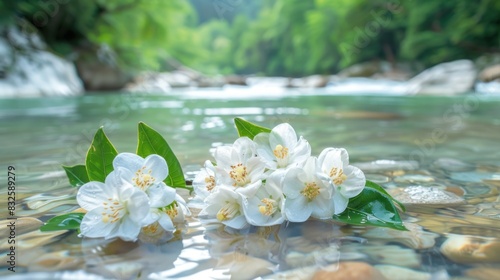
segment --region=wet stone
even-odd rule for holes
[[[400,231],[387,228],[374,228],[367,231],[362,237],[385,240],[389,242],[394,242],[402,244],[414,249],[423,249],[432,248],[435,244],[435,239],[440,236],[436,233],[428,232],[424,231],[422,227],[416,224],[408,223],[404,223],[408,231]]]
[[[469,171],[474,169],[475,167],[471,164],[455,159],[449,158],[440,158],[433,163],[434,166],[440,169],[453,172]]]
[[[450,235],[446,241],[441,246],[440,250],[447,258],[455,262],[467,264],[470,263],[496,263],[500,262],[500,243],[498,239],[464,235]]]
[[[418,169],[419,165],[417,161],[406,161],[384,160],[377,160],[370,162],[362,162],[353,164],[365,172],[372,171],[384,171],[405,170],[414,170]]]
[[[473,278],[473,279],[482,280],[488,280],[497,279],[500,275],[500,268],[480,267],[476,267],[478,268],[473,268],[466,271],[465,274],[466,275]]]
[[[29,217],[21,217],[16,219],[15,222],[15,229],[16,235],[20,235],[31,231],[39,229],[43,224],[44,223],[40,220],[35,218]],[[12,220],[2,220],[4,221],[0,221],[0,236],[5,237],[3,236],[8,236],[10,231],[9,224],[14,221]]]
[[[409,174],[411,175],[406,175],[395,177],[393,180],[398,183],[425,183],[434,182],[434,178],[430,176],[421,175],[417,174]]]
[[[418,271],[398,266],[390,265],[376,265],[375,268],[380,271],[383,276],[388,280],[398,280],[402,279],[423,280],[429,280],[433,279],[430,273]]]
[[[389,193],[397,200],[401,202],[408,207],[425,206],[429,207],[438,208],[452,207],[461,205],[465,204],[465,200],[453,193],[438,189],[439,188],[416,186],[412,186],[405,188],[401,188],[389,190]]]
[[[366,263],[360,262],[342,262],[338,264],[334,264],[324,268],[321,270],[316,272],[312,278],[312,280],[328,280],[332,279],[343,280],[385,280],[386,278],[376,269],[372,266]]]

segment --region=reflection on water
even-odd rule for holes
[[[239,95],[239,91],[223,90],[221,98],[213,99],[210,91],[179,91],[172,96],[126,95],[87,96],[80,98],[58,99],[1,100],[0,111],[2,143],[0,150],[2,166],[15,165],[17,178],[17,214],[20,218],[17,223],[17,271],[15,275],[4,269],[0,273],[8,279],[81,279],[88,277],[95,279],[250,279],[260,277],[271,279],[310,279],[318,269],[337,269],[339,262],[363,262],[371,264],[389,279],[400,279],[398,274],[421,279],[449,279],[455,277],[470,277],[465,279],[491,279],[500,272],[500,197],[500,125],[499,100],[494,97],[440,98],[422,97],[329,96],[320,92],[316,95],[293,92],[282,92],[273,95],[262,91],[253,95]],[[416,186],[454,193],[466,201],[465,205],[449,207],[445,205],[412,207],[404,216],[409,232],[401,232],[388,229],[344,226],[327,221],[310,220],[302,224],[289,223],[273,227],[252,228],[242,231],[232,231],[218,225],[202,225],[195,215],[190,218],[186,228],[180,231],[167,244],[154,244],[80,239],[75,232],[40,233],[37,229],[41,223],[56,214],[78,209],[74,197],[76,190],[70,187],[60,166],[82,163],[94,132],[101,124],[119,151],[135,151],[137,122],[143,121],[163,134],[178,155],[188,179],[192,178],[214,146],[233,142],[236,136],[232,120],[237,115],[270,127],[287,121],[315,147],[315,154],[327,146],[343,146],[349,150],[352,163],[364,170],[368,178],[381,184],[390,191]],[[6,236],[6,190],[3,184],[0,190],[1,223],[0,260],[6,266],[8,246]],[[0,180],[6,181],[5,175],[1,175]]]

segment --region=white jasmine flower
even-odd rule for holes
[[[260,187],[253,197],[243,199],[243,208],[246,219],[251,224],[257,226],[268,226],[280,224],[285,220],[284,216],[282,212],[284,200],[284,197],[280,187],[281,175],[275,176],[272,175],[266,179],[265,186]]]
[[[286,198],[284,208],[284,212],[287,219],[292,222],[304,222],[311,216],[321,219],[331,218],[334,213],[334,209],[332,201],[332,196],[333,190],[332,185],[322,179],[318,174],[320,171],[316,157],[309,157],[303,168],[290,168],[283,179],[283,191]]]
[[[262,180],[265,176],[264,173],[265,165],[260,158],[256,156],[256,147],[254,142],[247,137],[241,137],[236,140],[232,146],[222,146],[217,148],[214,155],[217,165],[218,170],[221,170],[221,184],[234,187],[233,188],[238,192],[247,196],[252,196],[255,191],[262,185]]]
[[[333,199],[334,201],[334,214],[338,214],[342,212],[346,209],[349,199],[361,193],[366,183],[365,174],[358,168],[349,164],[349,159],[347,151],[342,148],[327,148],[322,151],[318,158],[318,162],[322,173],[322,177],[333,185],[334,189]]]
[[[307,159],[311,154],[311,148],[307,140],[301,137],[297,140],[297,136],[293,127],[287,123],[283,123],[273,128],[270,133],[260,133],[254,137],[254,141],[257,145],[257,154],[264,159],[263,160],[268,168],[272,170],[283,169],[291,167],[300,167]]]
[[[154,154],[146,157],[145,159],[135,154],[129,153],[119,153],[113,161],[113,166],[115,169],[119,167],[124,168],[130,171],[129,177],[127,180],[140,189],[147,192],[150,187],[163,181],[167,177],[169,172],[167,163],[164,158]]]
[[[84,184],[78,191],[77,196],[77,200],[80,206],[88,211],[85,215],[80,226],[81,235],[94,238],[103,237],[107,239],[118,237],[127,241],[135,241],[137,237],[150,208],[149,199],[145,192],[132,186],[125,178],[128,172],[124,169],[118,167],[107,176],[104,183],[94,181]]]
[[[199,216],[215,217],[220,222],[232,228],[239,229],[246,227],[248,224],[245,218],[241,204],[242,202],[242,196],[234,190],[224,186],[220,186],[217,191],[209,195],[205,201],[206,205],[200,212]]]
[[[211,161],[207,160],[203,168],[198,172],[193,181],[193,188],[196,194],[196,198],[194,199],[199,199],[203,201],[209,195],[215,191],[220,183],[219,176],[216,171],[216,167],[213,165]]]

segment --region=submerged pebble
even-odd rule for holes
[[[435,244],[435,239],[440,236],[435,233],[424,231],[422,227],[416,224],[410,223],[404,223],[408,231],[400,231],[387,228],[372,228],[362,235],[367,238],[378,239],[385,240],[389,242],[394,242],[402,244],[414,249],[423,249],[432,248]]]
[[[401,202],[406,206],[410,207],[415,206],[424,206],[437,208],[452,207],[461,205],[465,204],[465,200],[453,193],[449,192],[436,188],[431,187],[413,186],[405,188],[392,189],[388,191],[395,199]]]
[[[324,268],[316,272],[312,278],[312,280],[328,280],[332,279],[343,280],[386,280],[382,273],[369,264],[362,262],[341,262],[338,264],[334,264]]]
[[[467,264],[470,263],[493,263],[500,262],[500,241],[496,238],[488,238],[476,236],[460,235],[450,235],[446,241],[441,246],[440,250],[446,257],[455,262]]]
[[[388,280],[398,280],[402,279],[421,280],[438,280],[438,278],[431,278],[433,277],[430,273],[418,271],[398,266],[390,265],[375,265],[375,268]],[[447,278],[439,278],[440,279],[449,279]]]
[[[406,175],[395,177],[393,180],[398,183],[423,183],[434,182],[435,180],[433,177],[424,175],[414,174],[408,174],[410,175]]]
[[[20,235],[31,231],[39,229],[43,224],[44,223],[40,220],[35,218],[29,217],[20,217],[15,220],[15,233],[16,235]],[[14,221],[12,220],[4,220],[0,221],[0,236],[5,237],[5,236],[9,236],[11,230],[8,226]]]

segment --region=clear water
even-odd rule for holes
[[[6,265],[6,237],[2,236],[0,275],[18,279],[180,279],[247,279],[262,277],[276,280],[283,271],[305,280],[321,267],[344,261],[361,261],[376,265],[390,265],[412,269],[439,279],[455,278],[478,279],[477,271],[500,271],[499,197],[500,177],[500,98],[469,96],[468,97],[346,96],[331,96],[318,91],[243,92],[236,90],[177,91],[168,96],[143,94],[123,95],[112,94],[67,98],[0,100],[1,165],[0,218],[7,218],[6,174],[8,165],[16,167],[17,216],[35,217],[43,221],[55,215],[76,209],[75,189],[70,188],[60,165],[82,164],[92,136],[101,125],[119,152],[135,152],[137,122],[143,121],[157,130],[166,138],[176,153],[189,179],[206,159],[211,159],[210,149],[222,143],[232,143],[237,137],[231,120],[238,116],[269,127],[287,121],[312,144],[314,155],[329,146],[348,148],[352,164],[358,164],[370,179],[378,182],[388,189],[417,185],[446,189],[462,196],[468,203],[463,206],[439,209],[418,206],[404,214],[405,221],[415,229],[410,233],[362,227],[343,226],[329,222],[312,220],[302,224],[290,224],[269,228],[252,228],[244,232],[229,232],[216,225],[201,225],[194,215],[188,225],[170,241],[161,245],[115,242],[108,244],[99,240],[81,240],[74,232],[45,235],[33,230],[18,236],[16,274],[8,271]],[[490,258],[452,259],[439,249],[447,239],[454,236],[467,239],[473,237],[498,249]]]

